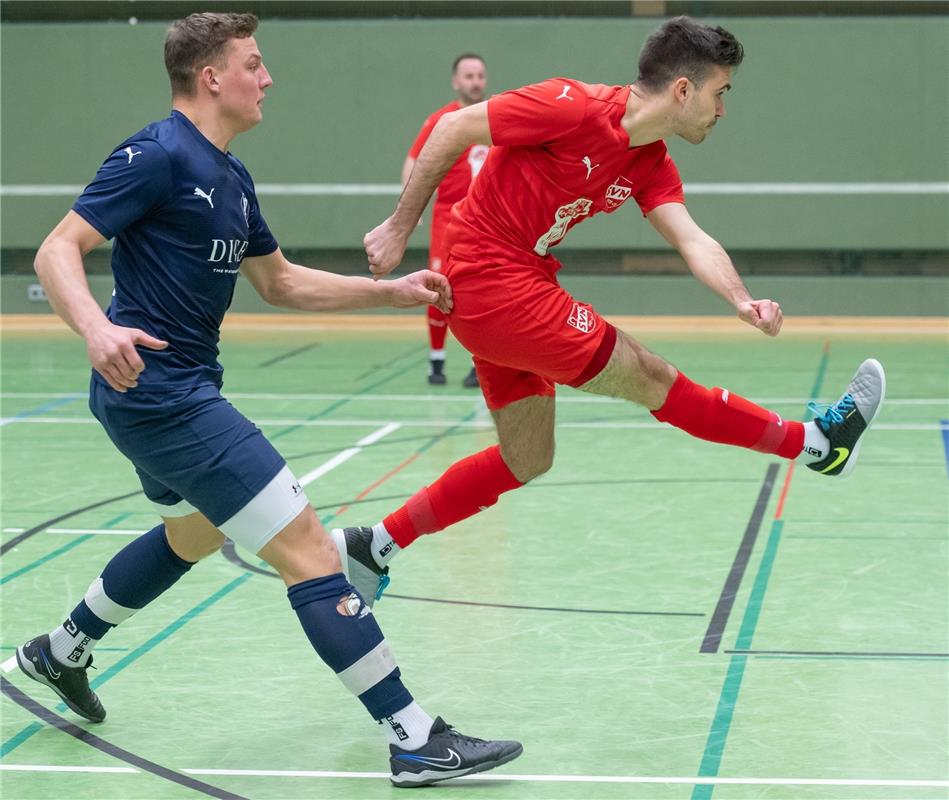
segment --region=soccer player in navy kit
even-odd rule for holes
[[[401,682],[398,666],[369,608],[380,576],[358,565],[343,536],[328,536],[287,464],[256,427],[221,396],[222,369],[217,360],[219,329],[240,270],[269,303],[311,311],[432,304],[450,310],[450,290],[444,277],[424,270],[391,282],[339,276],[287,262],[261,215],[250,174],[228,150],[232,138],[260,122],[265,91],[272,83],[253,36],[258,21],[253,15],[204,13],[174,22],[165,40],[165,61],[172,87],[173,112],[120,144],[37,253],[35,267],[55,311],[85,340],[91,365],[90,408],[119,450],[130,459],[163,522],[116,553],[63,624],[19,647],[15,656],[22,671],[57,692],[75,712],[97,723],[106,713],[86,678],[92,649],[106,633],[167,590],[199,560],[221,548],[226,536],[268,561],[285,580],[291,604],[315,650],[387,732],[393,783],[412,787],[492,768],[520,755],[518,742],[476,740],[427,715]],[[111,237],[115,288],[107,316],[97,307],[85,280],[82,256]]]

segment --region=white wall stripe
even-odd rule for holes
[[[749,196],[772,195],[938,195],[949,194],[949,183],[939,182],[744,182],[740,183],[684,183],[686,195],[742,195]],[[397,196],[401,194],[401,184],[391,183],[260,183],[255,187],[259,196]],[[15,197],[73,197],[81,193],[85,187],[80,184],[5,184],[0,187],[0,196]]]

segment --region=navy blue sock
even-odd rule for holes
[[[288,589],[288,597],[311,644],[325,663],[334,671],[344,684],[366,707],[373,719],[380,720],[404,708],[412,702],[413,698],[401,681],[399,669],[379,627],[365,602],[341,573],[298,583]]]
[[[168,543],[164,524],[160,524],[127,545],[114,556],[61,627],[50,633],[52,654],[59,660],[84,666],[88,661],[88,651],[111,629],[148,604],[171,586],[194,565],[182,559],[174,553]]]

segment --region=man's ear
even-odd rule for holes
[[[198,77],[199,82],[207,88],[213,94],[220,92],[220,85],[216,75],[216,71],[212,65],[206,65],[200,70]]]
[[[671,85],[671,90],[674,98],[677,102],[682,103],[686,102],[694,88],[690,80],[683,75],[673,81]]]

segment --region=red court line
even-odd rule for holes
[[[420,453],[416,452],[393,469],[360,492],[351,502],[355,502],[361,500],[387,480],[395,475],[419,457]],[[337,517],[350,508],[351,503],[347,503],[339,508],[333,515]]]
[[[791,461],[786,476],[779,498],[775,513],[775,520],[780,520],[782,516],[785,502],[789,489],[796,464],[796,462]]]

